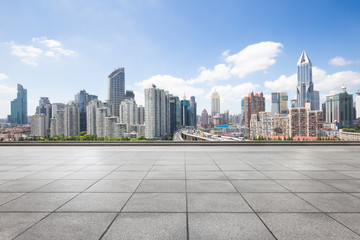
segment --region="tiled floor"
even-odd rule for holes
[[[346,239],[360,239],[360,147],[356,146],[189,146],[157,146],[102,147],[0,147],[0,239],[169,239]]]

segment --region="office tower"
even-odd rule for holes
[[[87,107],[88,103],[92,100],[98,99],[99,98],[95,95],[91,95],[89,94],[83,89],[84,90],[80,90],[80,92],[75,95],[75,102],[79,109],[80,121],[80,132],[85,131],[87,131],[87,118],[86,120],[87,114]]]
[[[79,108],[75,102],[70,102],[72,103],[67,104],[64,109],[64,136],[76,136],[80,134],[80,117],[79,112],[80,114]]]
[[[190,117],[189,115],[190,120],[189,124],[190,126],[194,126],[195,129],[197,125],[197,117],[196,119],[197,111],[197,104],[195,100],[195,98],[196,97],[192,96],[190,98],[190,107],[189,105]]]
[[[325,120],[327,124],[333,124],[338,125],[339,128],[351,128],[353,125],[353,95],[348,93],[345,86],[343,85],[340,93],[332,95],[326,97],[326,115]]]
[[[244,98],[244,117],[245,123],[244,123],[246,127],[250,127],[250,122],[251,116],[252,114],[256,114],[258,115],[260,111],[265,111],[265,99],[262,92],[257,94],[255,94],[252,92],[253,93],[249,93],[247,97]]]
[[[46,133],[48,133],[50,130],[50,121],[52,117],[52,106],[50,102],[48,97],[41,97],[39,101],[39,106],[37,106],[36,110],[36,114],[44,114],[45,120]]]
[[[356,110],[356,119],[360,119],[360,90],[359,90],[355,93],[358,95],[355,100]]]
[[[319,110],[319,93],[318,91],[314,91],[314,88],[312,78],[312,64],[305,51],[303,51],[297,64],[297,81],[298,79],[297,86],[297,107],[304,107],[306,102],[307,103],[311,103],[311,110]]]
[[[45,114],[41,113],[40,113],[32,116],[31,127],[31,135],[37,137],[43,137],[45,136],[47,132],[46,125],[46,118]]]
[[[174,96],[171,94],[169,95],[170,111],[170,130],[172,135],[181,125],[181,103],[178,96]]]
[[[96,135],[99,137],[105,137],[106,135],[105,122],[105,118],[109,116],[110,109],[107,107],[99,107],[101,108],[96,108]]]
[[[211,98],[211,116],[214,117],[218,112],[220,115],[220,97],[216,90],[212,93]]]
[[[61,103],[53,103],[52,106],[52,111],[51,109],[52,114],[52,118],[55,118],[58,112],[58,110],[60,110],[64,108],[65,106],[65,104]]]
[[[206,109],[203,109],[202,113],[201,114],[201,126],[204,128],[208,128],[209,120],[208,111],[207,113]]]
[[[134,100],[135,99],[135,95],[133,91],[131,90],[126,90],[125,97],[125,99],[130,99]]]
[[[87,124],[87,134],[90,135],[96,135],[96,109],[101,107],[102,104],[100,100],[95,99],[95,100],[90,101],[87,107],[86,116]]]
[[[271,110],[272,116],[276,116],[274,115],[278,114],[282,116],[283,116],[287,115],[288,111],[288,97],[286,92],[276,92],[271,94],[272,100]]]
[[[296,108],[297,106],[297,99],[292,99],[291,102],[291,108]]]
[[[190,108],[190,101],[185,99],[185,95],[184,98],[184,100],[181,100],[181,126],[190,126],[190,120],[191,122],[190,113],[191,115]]]
[[[17,98],[12,101],[11,102],[11,110],[10,123],[17,125],[24,125],[28,123],[27,114],[27,90],[23,88],[23,86],[19,84],[17,84]]]
[[[129,131],[131,125],[134,125],[138,123],[138,114],[137,105],[134,99],[126,99],[125,100],[121,102],[120,106],[119,117],[119,122],[127,124],[127,130]]]
[[[111,103],[111,115],[115,116],[119,116],[119,108],[121,101],[125,99],[125,73],[124,68],[118,68],[108,75],[108,99]]]
[[[170,119],[169,117],[170,113],[170,109],[169,94],[164,91],[163,89],[159,89],[153,84],[151,88],[144,89],[145,97],[145,137],[151,139],[164,137],[170,134]]]
[[[138,108],[138,124],[142,125],[143,124],[145,123],[145,108],[141,105],[139,105]]]

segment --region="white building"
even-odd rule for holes
[[[170,133],[170,109],[169,94],[162,89],[157,89],[155,85],[151,85],[153,86],[144,90],[145,94],[145,138],[160,138],[166,136]]]
[[[134,125],[138,123],[138,111],[136,102],[132,99],[127,99],[123,101],[122,101],[120,105],[119,116],[120,123],[126,123],[127,125],[127,130],[129,133],[129,129],[130,125]]]
[[[106,136],[105,129],[105,118],[109,116],[109,109],[106,107],[101,107],[96,109],[96,135],[99,137],[104,137]]]
[[[118,117],[113,116],[111,117],[106,117],[105,120],[105,136],[108,137],[116,137],[116,135],[115,131],[116,127],[115,124],[118,123]]]
[[[37,114],[32,116],[31,127],[31,132],[32,136],[40,137],[44,137],[46,134],[46,118],[45,114],[44,114],[40,113],[42,114]]]
[[[96,99],[97,100],[93,100],[88,104],[86,113],[87,115],[87,134],[90,135],[96,135],[96,109],[101,107],[101,101]]]
[[[64,136],[76,136],[80,134],[80,119],[79,108],[74,102],[70,102],[72,103],[67,104],[64,109]]]
[[[355,93],[358,95],[355,100],[356,110],[356,119],[360,119],[360,90],[359,90]]]

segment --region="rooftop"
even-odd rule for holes
[[[180,239],[360,239],[360,146],[213,146],[204,146],[52,146],[4,146],[0,147],[0,239]]]

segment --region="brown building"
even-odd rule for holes
[[[244,115],[245,125],[246,127],[250,127],[250,123],[251,117],[252,114],[256,114],[259,115],[259,112],[264,111],[265,111],[265,99],[262,92],[257,94],[255,94],[252,92],[253,93],[249,93],[247,97],[244,98]]]

